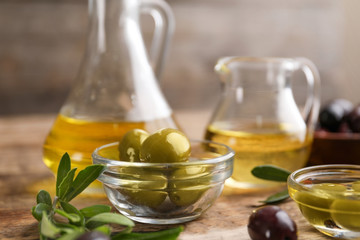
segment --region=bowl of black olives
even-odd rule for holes
[[[104,189],[110,201],[119,212],[133,220],[138,222],[156,224],[175,224],[190,221],[196,219],[210,207],[220,195],[223,189],[224,181],[232,175],[234,152],[228,147],[222,144],[203,140],[197,141],[188,139],[183,133],[178,130],[166,128],[151,134],[139,129],[130,130],[119,142],[111,143],[100,147],[95,150],[92,156],[94,164],[102,164],[107,167],[97,180],[103,183]]]
[[[360,164],[360,104],[355,106],[349,101],[345,99],[335,99],[326,104],[320,111],[318,121],[318,126],[314,134],[314,139],[309,161],[309,165],[332,164]]]

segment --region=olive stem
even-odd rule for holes
[[[59,200],[58,196],[55,196],[54,199],[52,206],[52,209],[50,213],[50,218],[52,218],[54,216],[56,207],[58,202],[58,198]]]

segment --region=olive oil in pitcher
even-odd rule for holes
[[[226,183],[227,187],[249,191],[279,187],[285,184],[277,182],[262,180],[252,176],[251,170],[256,166],[269,164],[292,171],[302,167],[307,163],[315,125],[319,109],[319,77],[316,69],[310,61],[305,59],[262,58],[250,57],[226,57],[220,59],[215,67],[223,83],[223,90],[220,101],[211,118],[206,130],[205,139],[226,144],[233,149],[236,154],[234,160],[234,168],[232,176]],[[307,80],[308,94],[303,107],[299,107],[294,98],[292,88],[293,72],[303,71]]]
[[[205,138],[217,142],[224,143],[233,149],[235,153],[233,174],[231,178],[227,181],[227,185],[236,188],[250,189],[253,188],[260,188],[277,187],[279,184],[275,182],[263,180],[255,177],[251,174],[251,170],[255,167],[261,165],[271,165],[280,166],[290,171],[293,171],[304,166],[307,162],[310,151],[311,139],[301,140],[304,133],[290,133],[283,130],[277,125],[270,126],[272,128],[253,129],[249,128],[245,131],[237,131],[220,129],[214,126],[208,126],[206,133]]]

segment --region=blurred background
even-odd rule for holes
[[[360,52],[360,16],[358,12],[360,1],[356,0],[274,0],[270,1],[258,0],[168,0],[176,18],[176,28],[161,80],[163,92],[174,110],[189,109],[212,109],[216,103],[221,90],[220,82],[212,69],[219,57],[233,55],[287,57],[306,57],[312,60],[319,69],[322,82],[322,103],[337,97],[343,97],[359,104],[360,98],[356,89],[360,89],[360,68],[359,64]],[[57,113],[66,97],[76,76],[85,48],[88,22],[86,0],[0,0],[0,116],[45,113]]]

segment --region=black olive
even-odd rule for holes
[[[345,121],[345,116],[349,114],[352,110],[353,109],[353,105],[350,101],[343,99],[335,99],[321,109],[319,116],[319,119],[320,127],[329,131],[334,132],[338,132],[341,125]]]
[[[359,133],[360,133],[360,105],[359,105],[352,110],[354,111],[352,111],[346,116],[348,125],[352,132]]]
[[[291,219],[287,213],[277,206],[264,206],[266,207],[261,207],[253,211],[249,218],[248,229],[248,233],[252,240],[297,240],[297,228],[295,222]]]

